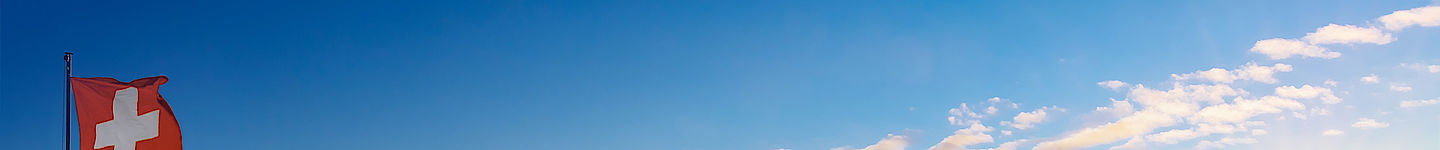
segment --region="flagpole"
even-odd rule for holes
[[[64,142],[65,146],[64,145],[65,150],[70,150],[70,118],[69,120],[70,114],[71,84],[71,56],[73,53],[69,52],[65,52],[64,58],[66,63],[66,76],[65,94],[64,104],[65,110],[65,114],[64,118],[65,122],[64,124],[65,128]]]

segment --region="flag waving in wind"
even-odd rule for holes
[[[127,83],[110,78],[71,78],[75,97],[74,101],[79,122],[81,149],[108,150],[181,150],[181,136],[178,124],[168,104],[158,92],[159,86],[164,84],[169,80],[164,76],[159,76],[139,79]]]

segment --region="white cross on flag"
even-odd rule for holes
[[[181,136],[179,126],[168,104],[158,93],[159,86],[167,82],[168,78],[164,76],[153,77],[138,79],[127,83],[110,78],[71,78],[75,97],[75,105],[79,121],[81,149],[106,150],[181,150]]]

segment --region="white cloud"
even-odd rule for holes
[[[988,105],[983,107],[978,113],[967,104],[969,103],[962,103],[958,108],[952,108],[947,112],[951,115],[947,119],[950,124],[961,126],[973,123],[978,122],[982,119],[989,117],[999,112],[1002,107],[1007,105],[1013,108],[1018,108],[1018,104],[999,97],[992,97],[981,103]],[[978,104],[976,108],[981,108]]]
[[[1313,116],[1317,117],[1329,115],[1329,110],[1325,108],[1317,107],[1312,107],[1311,109],[1310,107],[1308,114],[1301,114],[1301,112],[1292,112],[1296,117],[1301,119],[1303,120],[1307,119],[1306,116]]]
[[[951,115],[947,119],[951,125],[961,125],[973,123],[980,121],[977,119],[984,117],[982,114],[976,113],[969,108],[967,103],[961,103],[960,108],[952,108],[947,112]]]
[[[1239,132],[1246,131],[1246,125],[1262,125],[1265,123],[1256,121],[1258,122],[1252,122],[1238,123],[1234,125],[1224,124],[1216,124],[1210,123],[1198,124],[1194,129],[1173,129],[1168,131],[1150,135],[1145,137],[1149,141],[1166,144],[1174,144],[1184,140],[1188,140],[1211,135],[1214,134],[1231,134]]]
[[[1344,131],[1332,129],[1328,130],[1326,130],[1321,133],[1321,135],[1328,136],[1336,136],[1343,135],[1344,133]]]
[[[1246,137],[1242,138],[1227,137],[1221,139],[1217,141],[1202,141],[1198,143],[1195,147],[1195,149],[1223,148],[1230,146],[1242,144],[1249,144],[1258,143],[1259,141],[1253,138]]]
[[[1043,107],[1030,112],[1022,112],[1018,114],[1013,118],[1014,123],[1010,125],[1014,128],[1022,130],[1033,128],[1035,124],[1043,122],[1046,119],[1047,115],[1046,111],[1052,109],[1059,109],[1054,107]]]
[[[1277,38],[1276,38],[1257,41],[1250,50],[1250,51],[1266,55],[1271,59],[1286,59],[1295,56],[1329,59],[1341,57],[1342,53],[1329,51],[1325,48],[1310,44],[1303,41]]]
[[[1440,103],[1440,97],[1438,97],[1434,99],[1424,100],[1407,100],[1403,101],[1400,103],[1400,107],[1405,108],[1409,108],[1425,106],[1432,105],[1439,103]]]
[[[1144,138],[1140,136],[1135,136],[1137,137],[1132,137],[1131,139],[1124,143],[1120,145],[1114,146],[1109,148],[1109,150],[1136,150],[1145,149],[1146,147],[1145,140]]]
[[[1389,90],[1399,92],[1407,92],[1412,90],[1413,88],[1408,86],[1404,84],[1391,83],[1389,87]]]
[[[1224,103],[1223,97],[1239,95],[1242,92],[1225,85],[1177,85],[1174,89],[1166,91],[1153,90],[1137,84],[1130,92],[1129,97],[1140,104],[1144,109],[1111,123],[1089,128],[1081,129],[1059,139],[1038,144],[1034,149],[1079,149],[1113,142],[1146,134],[1158,128],[1174,125],[1180,122],[1179,118],[1195,113],[1199,106],[1195,103]]]
[[[1318,116],[1322,116],[1330,114],[1329,113],[1328,109],[1322,108],[1313,108],[1311,109],[1310,110],[1310,114]]]
[[[1027,139],[1021,139],[1019,140],[1012,141],[1010,142],[1006,142],[999,145],[995,148],[987,149],[990,150],[1016,150],[1021,144],[1031,141]]]
[[[1412,26],[1417,26],[1427,27],[1440,26],[1440,6],[1428,6],[1426,7],[1417,8],[1406,10],[1396,11],[1390,14],[1380,17],[1378,20],[1383,23],[1386,29],[1396,31]]]
[[[1365,129],[1370,129],[1385,128],[1389,126],[1389,124],[1384,122],[1379,122],[1373,119],[1365,118],[1361,118],[1360,121],[1354,122],[1351,126],[1356,128]]]
[[[1298,112],[1292,112],[1292,116],[1302,120],[1304,120],[1308,119],[1308,116],[1302,113]]]
[[[1402,68],[1414,70],[1422,72],[1436,73],[1440,73],[1440,65],[1432,65],[1416,63],[1406,63],[1404,64],[1400,64],[1401,69]]]
[[[1146,136],[1145,138],[1149,140],[1149,141],[1168,144],[1176,144],[1178,141],[1192,139],[1209,134],[1199,133],[1193,130],[1185,129],[1186,130],[1177,129],[1171,130]]]
[[[1242,123],[1250,118],[1260,114],[1277,113],[1286,110],[1302,110],[1306,107],[1301,103],[1288,99],[1272,96],[1266,96],[1256,100],[1248,100],[1241,98],[1235,98],[1233,104],[1221,104],[1204,108],[1197,113],[1190,120],[1205,123],[1215,123],[1219,124],[1228,123]]]
[[[1228,146],[1217,142],[1209,141],[1201,141],[1199,142],[1198,142],[1194,149],[1204,149],[1219,148],[1223,148]]]
[[[1132,114],[1135,110],[1132,104],[1127,101],[1118,101],[1111,99],[1112,103],[1110,107],[1097,107],[1095,111],[1096,113],[1103,114],[1107,115],[1107,117],[1121,117],[1126,116]]]
[[[1374,74],[1370,74],[1361,78],[1361,81],[1365,83],[1369,83],[1373,84],[1374,83],[1378,83],[1380,79],[1379,78],[1378,76]]]
[[[1185,116],[1193,113],[1200,108],[1196,103],[1215,104],[1224,103],[1224,97],[1236,96],[1244,92],[1233,88],[1227,85],[1220,84],[1218,85],[1176,85],[1177,87],[1167,91],[1152,90],[1141,85],[1135,85],[1137,86],[1129,95],[1129,97],[1143,106],[1147,110],[1154,110],[1166,115],[1181,116]]]
[[[1176,130],[1162,131],[1162,133],[1151,134],[1151,136],[1144,136],[1150,141],[1155,141],[1155,143],[1174,144],[1180,141],[1189,140],[1192,138],[1210,136],[1210,134],[1231,134],[1246,130],[1246,125],[1242,124],[1233,125],[1223,124],[1197,124],[1197,127],[1193,128],[1188,128],[1188,130]]]
[[[1364,28],[1351,25],[1341,25],[1331,24],[1320,28],[1316,31],[1308,34],[1302,38],[1311,44],[1341,44],[1364,43],[1379,44],[1381,45],[1390,43],[1394,38],[1390,35],[1378,29],[1369,27],[1364,27]]]
[[[1284,110],[1303,110],[1306,106],[1293,100],[1276,96],[1267,96],[1253,100],[1236,97],[1233,103],[1224,103],[1223,97],[1238,95],[1243,92],[1228,87],[1224,85],[1188,85],[1168,91],[1157,91],[1146,88],[1142,85],[1137,85],[1130,97],[1141,103],[1145,110],[1116,122],[1099,127],[1081,130],[1063,139],[1038,145],[1036,149],[1074,149],[1092,146],[1082,144],[1107,143],[1126,138],[1120,136],[1137,136],[1142,135],[1157,128],[1173,125],[1179,119],[1170,117],[1182,117],[1189,116],[1192,123],[1196,123],[1196,127],[1191,129],[1175,129],[1146,136],[1142,139],[1159,143],[1172,144],[1213,134],[1230,134],[1246,131],[1250,131],[1244,126],[1251,125],[1264,125],[1264,122],[1247,121],[1256,115],[1280,112]],[[1148,115],[1157,115],[1144,122],[1129,122],[1125,119],[1133,119]],[[1195,103],[1218,103],[1197,111]],[[1126,130],[1113,129],[1112,127],[1132,127]],[[1101,107],[1096,111],[1112,109]],[[1316,94],[1310,98],[1319,97],[1323,94]],[[1306,89],[1311,91],[1314,86]]]
[[[945,138],[938,144],[929,148],[929,150],[961,150],[968,146],[985,143],[989,143],[994,141],[993,137],[985,133],[995,130],[993,128],[989,128],[979,123],[972,123],[969,128],[957,130],[954,135],[949,136]]]
[[[1155,110],[1146,110],[1134,114],[1121,119],[1115,122],[1091,128],[1083,129],[1057,140],[1038,144],[1035,148],[1039,150],[1056,149],[1076,149],[1094,146],[1101,144],[1109,143],[1123,139],[1141,135],[1160,127],[1169,126],[1178,123],[1176,119],[1170,116]]]
[[[1113,90],[1117,91],[1122,87],[1128,86],[1128,83],[1120,82],[1122,81],[1113,80],[1110,80],[1106,81],[1098,82],[1097,85]]]
[[[1313,87],[1309,85],[1304,85],[1299,88],[1292,86],[1287,86],[1277,87],[1275,90],[1275,95],[1286,98],[1292,98],[1307,99],[1318,98],[1323,101],[1324,104],[1334,104],[1339,103],[1344,100],[1334,95],[1332,90],[1327,88],[1317,87]]]
[[[1272,76],[1277,72],[1288,72],[1293,71],[1292,65],[1282,64],[1278,63],[1272,66],[1261,66],[1254,63],[1248,63],[1240,68],[1232,71],[1219,68],[1213,68],[1209,70],[1198,71],[1193,73],[1179,74],[1180,75],[1173,74],[1171,75],[1173,79],[1178,80],[1192,80],[1190,79],[1206,80],[1219,83],[1232,83],[1237,80],[1251,80],[1263,83],[1273,84],[1280,82]]]
[[[899,135],[894,135],[892,134],[873,145],[868,146],[861,149],[855,149],[848,147],[841,147],[833,148],[830,150],[904,150],[909,144],[908,137]]]
[[[1308,85],[1275,87],[1274,95],[1253,97],[1243,89],[1232,88],[1228,85],[1239,80],[1247,80],[1269,84],[1281,83],[1274,75],[1278,72],[1292,72],[1292,65],[1276,63],[1270,66],[1257,65],[1253,61],[1235,69],[1214,68],[1187,73],[1170,74],[1175,81],[1172,90],[1154,90],[1141,85],[1112,80],[1097,82],[1098,86],[1116,91],[1129,90],[1125,101],[1112,100],[1111,106],[1095,108],[1095,113],[1110,115],[1100,122],[1084,122],[1089,126],[1068,131],[1054,139],[1039,140],[1023,139],[1000,144],[991,150],[1017,149],[1020,145],[1035,145],[1034,149],[1078,149],[1130,140],[1109,149],[1142,149],[1162,143],[1172,144],[1197,139],[1210,139],[1196,143],[1196,149],[1219,148],[1260,142],[1254,138],[1237,136],[1267,136],[1268,131],[1261,129],[1247,129],[1247,126],[1263,126],[1264,122],[1250,120],[1262,115],[1276,115],[1281,120],[1288,116],[1301,119],[1313,117],[1321,120],[1334,109],[1338,116],[1351,117],[1357,106],[1331,107],[1314,107],[1305,115],[1306,105],[1296,100],[1318,100],[1325,104],[1336,104],[1345,100],[1336,96],[1335,92],[1350,95],[1345,91],[1333,91],[1339,84],[1333,80],[1324,80],[1324,87]],[[1440,26],[1440,6],[1429,6],[1408,10],[1398,11],[1378,19],[1382,24],[1371,26],[1361,26],[1329,24],[1299,38],[1276,38],[1257,41],[1250,51],[1266,55],[1269,59],[1286,59],[1292,57],[1334,59],[1342,55],[1323,47],[1332,44],[1387,44],[1396,40],[1392,32],[1413,26]],[[995,142],[995,138],[987,133],[996,129],[980,123],[981,119],[996,116],[1001,100],[997,97],[988,100],[990,105],[973,110],[966,104],[950,109],[950,124],[970,127],[954,132],[929,149],[964,149],[968,146]],[[1023,131],[1048,120],[1046,107],[1028,112],[1020,112],[1010,121],[1002,122],[999,126],[1009,126]],[[1363,117],[1350,126],[1361,129],[1387,128],[1390,124]],[[891,136],[865,149],[897,149],[892,139],[901,139],[898,149],[904,149],[904,136]],[[1409,100],[1400,102],[1400,107],[1409,108],[1440,104],[1440,98],[1426,100]],[[1440,65],[1418,65],[1409,69],[1440,73]],[[1380,84],[1378,75],[1370,74],[1361,78],[1362,84]],[[1392,80],[1389,89],[1395,91],[1411,91],[1410,87]],[[1341,128],[1325,130],[1319,134],[1326,136],[1343,136],[1345,131]],[[1342,126],[1345,122],[1330,124],[1314,125],[1327,127]],[[1002,135],[1013,135],[1013,131],[1001,130]],[[1018,103],[1008,102],[1012,109],[1018,109]],[[1212,85],[1185,85],[1200,82]],[[1304,128],[1304,131],[1314,132],[1316,128]],[[1241,134],[1221,137],[1217,134]],[[1277,124],[1290,125],[1294,122]]]
[[[1315,32],[1309,33],[1302,40],[1275,38],[1257,41],[1250,51],[1266,55],[1271,59],[1285,59],[1295,56],[1329,59],[1338,58],[1343,54],[1337,52],[1329,51],[1325,48],[1316,45],[1329,44],[1351,44],[1356,43],[1387,44],[1396,39],[1382,30],[1372,27],[1362,27],[1351,25],[1342,25],[1330,24],[1321,28],[1317,28]],[[1397,31],[1410,26],[1421,26],[1425,27],[1440,26],[1440,6],[1429,6],[1425,7],[1399,11],[1383,16],[1378,19],[1387,30]]]

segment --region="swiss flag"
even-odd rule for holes
[[[81,149],[108,150],[182,150],[180,129],[171,109],[168,104],[158,92],[160,86],[169,80],[164,76],[158,76],[139,79],[129,82],[121,82],[111,78],[71,78],[75,97],[75,103],[78,119]]]

